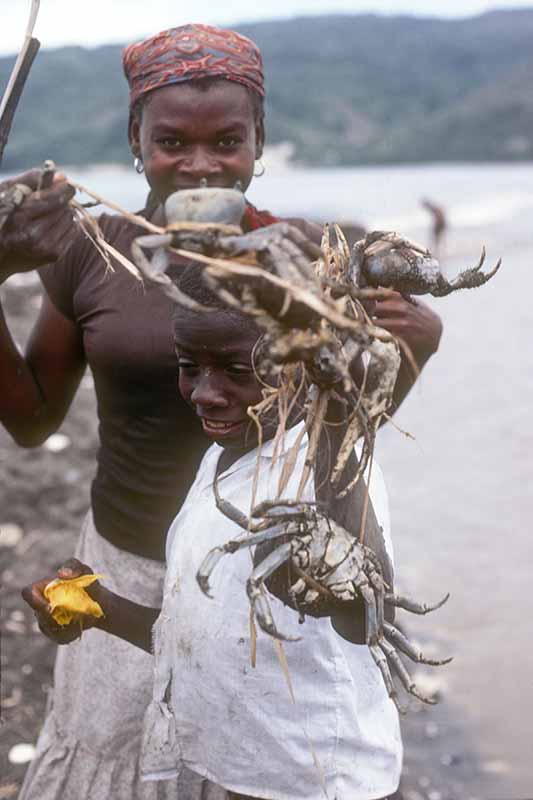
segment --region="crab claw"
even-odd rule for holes
[[[252,578],[247,581],[247,592],[258,623],[261,629],[274,638],[283,641],[299,641],[302,637],[285,634],[279,631],[275,624],[270,606],[262,581],[257,581]]]
[[[298,641],[301,637],[282,634],[276,627],[264,585],[264,581],[290,557],[291,551],[291,545],[287,543],[278,547],[266,556],[266,558],[257,565],[248,579],[246,586],[248,596],[251,606],[255,613],[258,624],[265,632],[274,638],[286,641]]]
[[[481,273],[478,277],[478,279],[482,279],[482,283],[476,285],[476,286],[481,285],[486,282],[496,274],[500,267],[502,262],[501,257],[497,262],[493,269],[486,273]],[[479,273],[485,261],[486,255],[486,249],[483,245],[480,258],[478,264],[470,270],[466,270],[468,274]]]
[[[222,547],[216,547],[209,551],[203,560],[196,574],[196,579],[202,592],[207,596],[211,598],[209,579],[213,570],[224,555],[228,552],[226,548]]]
[[[450,596],[449,592],[439,601],[433,605],[422,604],[424,609],[424,613],[428,613],[432,611],[436,610],[444,605],[448,600]]]
[[[407,690],[409,694],[411,694],[426,704],[435,705],[438,703],[438,698],[428,695],[426,695],[419,690],[414,683],[411,683]]]
[[[449,282],[442,278],[437,288],[431,292],[434,296],[445,296],[459,289],[466,289],[479,288],[489,281],[496,273],[499,269],[503,260],[500,258],[492,269],[486,273],[481,270],[484,263],[486,255],[485,247],[483,247],[479,261],[475,266],[462,272],[453,280]]]

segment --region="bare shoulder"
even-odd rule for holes
[[[310,240],[319,245],[321,243],[323,228],[319,223],[301,218],[286,218],[283,220],[298,228]]]

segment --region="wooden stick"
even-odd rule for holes
[[[2,160],[4,150],[7,143],[12,123],[22,92],[34,60],[40,46],[39,40],[32,37],[41,0],[32,0],[29,18],[22,47],[16,60],[0,105],[0,164]]]

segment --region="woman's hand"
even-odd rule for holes
[[[0,193],[17,183],[27,185],[33,191],[16,210],[11,213],[0,231],[0,282],[6,280],[11,274],[31,270],[60,258],[66,251],[76,236],[77,228],[73,221],[72,211],[68,203],[75,193],[75,189],[67,183],[66,177],[60,173],[56,173],[51,188],[39,189],[42,173],[41,169],[33,169],[0,184]]]
[[[407,344],[417,363],[418,367],[422,368],[425,363],[438,349],[442,333],[442,323],[440,318],[428,305],[417,298],[406,299],[402,294],[395,292],[392,296],[384,300],[377,301],[372,311],[372,318],[376,325],[383,328],[403,340]]]
[[[44,593],[46,586],[55,579],[69,580],[84,575],[93,574],[93,570],[89,567],[73,557],[67,561],[58,569],[57,574],[37,581],[23,588],[21,593],[24,600],[34,611],[40,629],[42,633],[57,644],[68,644],[81,636],[82,628],[79,621],[74,621],[67,625],[60,625],[54,619],[50,611],[50,604]],[[85,589],[95,601],[99,602],[103,587],[96,581],[91,586]],[[90,616],[85,616],[83,620],[83,630],[96,626],[98,620]]]

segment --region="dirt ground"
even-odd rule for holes
[[[2,482],[0,515],[1,629],[1,699],[0,800],[16,798],[27,765],[12,763],[14,745],[35,743],[43,717],[46,700],[51,684],[55,646],[43,637],[35,626],[32,614],[20,598],[20,588],[38,577],[51,573],[61,560],[73,552],[80,523],[88,505],[88,495],[97,446],[95,405],[91,377],[86,375],[68,417],[60,430],[61,438],[52,437],[46,445],[35,450],[24,450],[14,445],[4,431],[0,429],[0,475]],[[427,683],[428,689],[435,688],[441,702],[435,708],[413,703],[403,722],[405,749],[405,766],[402,784],[406,800],[476,800],[469,790],[469,778],[476,762],[476,753],[462,739],[447,705],[445,684],[437,678],[435,684]],[[1,295],[10,325],[18,342],[24,343],[39,305],[39,288],[32,279],[18,280],[4,285]]]

